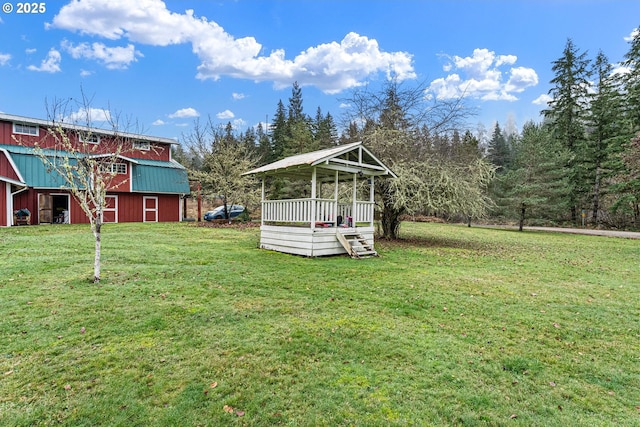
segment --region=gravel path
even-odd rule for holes
[[[611,230],[582,229],[578,228],[543,227],[526,226],[525,225],[524,230],[542,231],[549,232],[556,232],[576,234],[601,236],[634,239],[640,239],[640,232],[621,231]],[[517,226],[485,226],[489,228],[494,228],[517,229]]]
[[[621,231],[611,230],[582,229],[574,228],[566,228],[544,227],[524,227],[525,230],[531,230],[544,231],[557,232],[577,234],[592,235],[602,236],[623,238],[634,239],[640,239],[640,233],[638,232]]]

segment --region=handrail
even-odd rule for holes
[[[367,222],[373,225],[373,217],[374,203],[369,201],[356,201],[355,206],[356,213],[352,212],[354,206],[353,203],[338,203],[333,199],[308,198],[306,199],[296,199],[266,200],[262,202],[262,222],[269,222],[302,223],[309,223],[313,226],[317,223],[327,223],[336,225],[339,215],[342,219],[343,223],[347,223],[348,220],[359,222]],[[315,215],[313,215],[312,204],[315,203]]]

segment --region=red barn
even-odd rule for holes
[[[182,217],[183,198],[190,193],[186,169],[171,158],[171,146],[177,143],[171,139],[97,129],[74,125],[63,125],[62,128],[71,142],[79,147],[91,146],[91,155],[109,154],[115,140],[120,144],[120,154],[117,162],[111,165],[116,175],[107,194],[108,207],[104,214],[103,222],[141,222],[180,221]],[[19,223],[37,224],[46,223],[89,223],[88,219],[60,177],[48,168],[34,150],[36,144],[45,151],[57,149],[55,140],[48,131],[54,127],[52,122],[0,113],[0,226],[10,226]],[[28,210],[30,216],[23,217]]]

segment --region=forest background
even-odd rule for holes
[[[229,123],[225,126],[215,125],[212,120],[194,123],[194,131],[183,137],[173,156],[190,170],[190,177],[207,198],[229,204],[244,204],[251,212],[260,209],[256,182],[241,174],[252,168],[293,155],[361,140],[400,177],[396,180],[380,180],[376,184],[377,205],[382,224],[380,232],[384,237],[395,238],[402,218],[436,217],[448,221],[479,221],[541,225],[589,226],[599,228],[640,229],[640,33],[636,31],[622,64],[611,64],[603,51],[591,58],[569,39],[560,57],[551,64],[553,75],[547,108],[541,111],[542,121],[525,123],[520,131],[512,122],[502,126],[496,121],[489,135],[471,131],[469,124],[475,112],[466,107],[463,99],[448,101],[425,98],[422,85],[408,87],[391,79],[381,91],[371,92],[365,87],[354,90],[342,100],[349,107],[343,117],[335,118],[318,107],[313,116],[304,112],[302,88],[294,81],[288,105],[279,100],[270,126],[238,130]],[[299,198],[306,192],[303,184],[274,179],[269,185],[270,198]]]

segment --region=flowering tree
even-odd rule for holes
[[[118,177],[118,165],[124,164],[121,156],[131,145],[129,134],[119,132],[118,119],[109,110],[91,109],[85,96],[79,105],[71,101],[55,102],[48,107],[50,124],[46,128],[46,134],[33,144],[35,153],[42,161],[49,172],[60,182],[60,187],[69,191],[88,218],[95,241],[94,271],[93,282],[98,283],[101,277],[101,233],[104,212],[107,205],[107,192],[125,184],[126,180]],[[110,130],[94,127],[94,116],[99,121],[107,123]],[[70,107],[79,107],[76,113],[72,113]],[[18,143],[24,142],[16,138]]]

